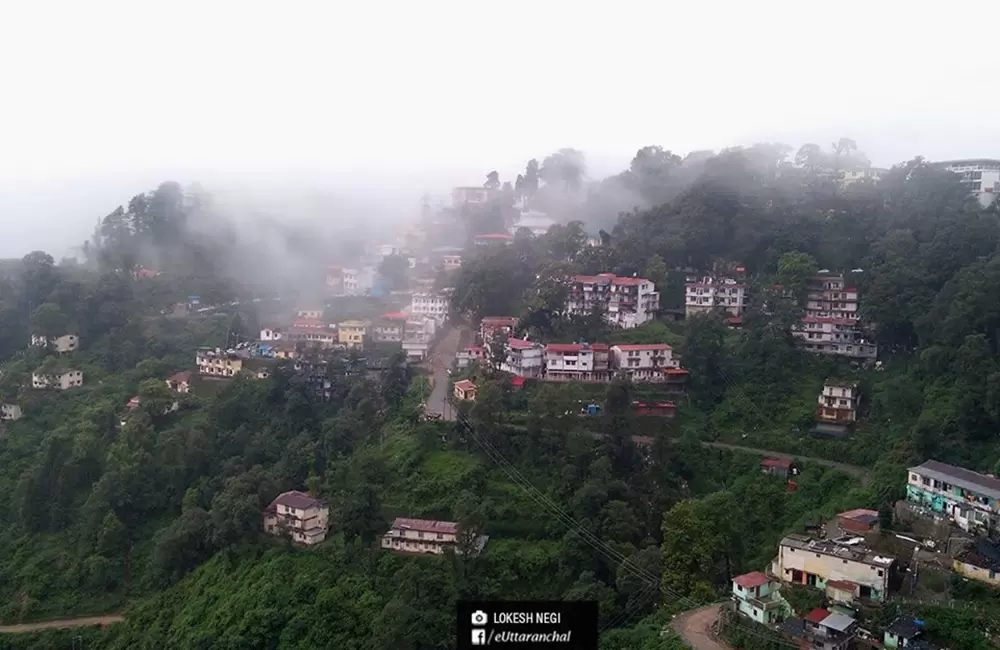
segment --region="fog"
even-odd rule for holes
[[[0,217],[4,225],[0,258],[42,248],[59,257],[88,236],[98,218],[164,180],[201,184],[214,193],[284,219],[359,223],[368,228],[413,217],[423,193],[444,194],[453,185],[480,184],[490,169],[511,181],[527,161],[568,146],[587,152],[588,176],[594,181],[624,169],[638,148],[654,143],[678,153],[766,141],[827,144],[841,136],[853,137],[878,167],[921,155],[933,159],[1000,156],[1000,123],[987,117],[1000,101],[990,32],[979,33],[975,15],[938,4],[841,2],[831,5],[778,1],[721,4],[627,2],[589,7],[575,2],[509,2],[501,5],[444,0],[421,4],[298,2],[293,5],[246,1],[143,3],[98,0],[83,4],[7,3],[0,12]]]

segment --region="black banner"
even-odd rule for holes
[[[475,650],[481,648],[490,648],[518,650],[598,650],[598,604],[592,601],[552,601],[548,602],[530,601],[526,602],[508,601],[460,601],[457,608],[457,647],[461,650]]]

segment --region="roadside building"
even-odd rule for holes
[[[454,522],[429,520],[410,518],[396,518],[389,529],[382,537],[381,548],[399,553],[440,555],[451,549],[456,549],[459,536],[458,524]]]
[[[552,343],[545,346],[544,351],[544,379],[554,381],[608,382],[611,378],[611,370],[608,361],[608,351],[606,345],[598,344],[603,350],[595,350],[593,346],[585,343]]]
[[[402,349],[406,353],[408,360],[416,362],[423,360],[427,355],[434,340],[437,330],[437,321],[431,317],[411,318],[404,323],[404,331],[402,343]]]
[[[653,282],[645,278],[633,277],[620,277],[610,273],[604,273],[593,276],[576,275],[569,278],[569,293],[565,307],[568,315],[589,315],[596,310],[602,313],[606,321],[624,329],[633,328],[654,320],[659,309],[659,295]]]
[[[858,585],[857,598],[884,601],[889,594],[890,575],[897,565],[894,557],[873,552],[859,537],[832,539],[817,539],[801,534],[790,534],[779,543],[779,553],[772,566],[772,573],[782,581],[822,589],[826,589],[826,583],[831,580],[848,581]]]
[[[453,389],[454,398],[461,401],[475,401],[477,386],[471,381],[466,379],[455,382]]]
[[[760,461],[760,466],[763,473],[786,479],[791,477],[793,464],[791,460],[775,458],[765,458]]]
[[[846,533],[862,535],[871,532],[878,531],[880,527],[880,517],[878,511],[869,509],[858,508],[837,514],[837,519],[838,527]]]
[[[818,399],[817,420],[821,422],[850,425],[857,421],[857,412],[859,404],[860,395],[857,383],[832,380],[827,380]]]
[[[1000,479],[933,460],[929,460],[918,466],[909,469],[906,489],[907,501],[940,515],[952,519],[957,526],[967,531],[987,535],[1000,528]]]
[[[786,620],[778,628],[785,636],[791,638],[803,647],[818,650],[846,650],[851,647],[858,633],[858,624],[853,617],[821,608],[816,608],[800,619],[796,618]]]
[[[732,598],[737,612],[742,615],[764,625],[772,625],[780,621],[786,615],[787,605],[778,595],[778,582],[763,573],[758,571],[738,576],[732,579]]]
[[[512,338],[507,340],[507,351],[506,358],[501,366],[501,370],[523,378],[541,378],[544,368],[544,347],[536,342],[520,339]]]
[[[413,317],[432,318],[440,324],[444,323],[448,319],[450,306],[450,295],[444,292],[438,293],[414,293],[411,297],[411,303],[408,312],[411,318]]]
[[[690,276],[686,278],[685,291],[685,317],[689,318],[696,315],[717,310],[727,313],[732,317],[741,317],[745,309],[746,299],[746,285],[741,280],[720,275],[709,275],[705,276]]]
[[[672,348],[666,344],[619,344],[610,348],[613,360],[613,367],[618,374],[636,382],[666,382],[665,370],[676,369],[680,367],[679,361],[672,357]]]
[[[482,346],[471,346],[459,351],[456,355],[456,364],[457,368],[462,369],[467,368],[472,362],[480,363],[483,361],[485,353],[485,348]]]

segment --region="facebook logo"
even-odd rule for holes
[[[486,645],[486,629],[472,629],[472,645]]]

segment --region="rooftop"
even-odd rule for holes
[[[167,378],[167,381],[180,383],[181,382],[189,381],[193,373],[190,371],[183,371],[175,374]]]
[[[314,507],[326,507],[326,503],[318,499],[314,498],[307,493],[298,491],[289,491],[278,495],[268,507],[268,511],[276,511],[276,506],[280,505],[297,509],[308,509]]]
[[[663,351],[672,350],[671,346],[664,344],[621,344],[613,346],[622,351]]]
[[[818,553],[882,568],[887,568],[895,562],[895,557],[886,555],[876,554],[865,544],[863,538],[854,536],[843,537],[834,539],[815,539],[808,535],[795,533],[787,536],[781,541],[781,546]]]
[[[957,467],[933,460],[929,460],[916,467],[910,468],[910,472],[949,483],[953,485],[980,493],[995,499],[1000,499],[1000,479],[962,468]]]
[[[804,620],[814,623],[819,624],[832,614],[828,610],[821,608],[815,608],[804,617]]]
[[[514,350],[526,350],[534,348],[537,344],[531,341],[514,338],[510,338],[507,342],[508,348]]]
[[[786,459],[770,458],[766,458],[760,461],[761,467],[789,469],[792,465],[792,461]]]
[[[733,578],[733,582],[744,589],[752,589],[770,582],[770,578],[764,573],[757,571],[738,576]]]
[[[896,618],[886,629],[886,633],[891,634],[904,639],[912,639],[921,634],[922,630],[921,624],[917,620],[912,617],[903,615]]]
[[[466,379],[455,382],[455,387],[463,391],[476,390],[476,385],[471,381]]]
[[[407,518],[396,518],[393,522],[391,528],[396,529],[411,530],[432,533],[456,534],[458,531],[458,524],[453,522]]]
[[[854,509],[837,514],[838,518],[848,519],[862,523],[868,524],[872,524],[879,521],[879,515],[878,511],[867,509]]]
[[[984,538],[979,538],[974,546],[961,553],[957,558],[960,562],[981,568],[993,571],[1000,571],[1000,545],[994,543]]]

